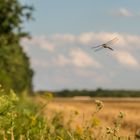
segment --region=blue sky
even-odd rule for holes
[[[94,0],[73,0],[69,1],[63,0],[56,1],[52,0],[20,0],[25,4],[33,4],[35,8],[34,15],[35,21],[29,23],[25,23],[24,26],[32,35],[32,40],[23,39],[21,42],[24,49],[31,58],[31,65],[35,72],[34,81],[34,86],[35,90],[46,89],[50,90],[73,89],[95,89],[99,87],[113,89],[139,89],[140,85],[140,58],[139,54],[140,50],[140,32],[139,28],[140,20],[140,11],[139,9],[140,1],[120,0],[115,1],[109,0],[104,1]],[[102,50],[95,53],[91,48],[91,47],[110,40],[116,36],[120,39],[113,45],[115,51],[111,52],[110,50]]]

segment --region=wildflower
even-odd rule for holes
[[[82,135],[83,134],[83,130],[81,126],[79,124],[78,126],[77,124],[76,129],[77,134]]]
[[[10,98],[14,103],[15,101],[15,103],[19,101],[19,99],[13,90],[11,88],[10,93]]]
[[[122,112],[120,112],[118,116],[118,118],[121,118],[119,119],[124,118],[125,114]]]
[[[104,105],[102,101],[98,100],[95,100],[95,102],[97,110],[98,111],[102,109]]]
[[[113,134],[113,130],[109,127],[106,127],[106,130],[107,134]]]
[[[96,126],[100,124],[100,120],[97,118],[93,117],[92,120],[91,124],[92,122],[92,127]]]
[[[45,92],[45,97],[48,99],[52,99],[53,98],[53,94],[51,92],[47,92],[46,94]]]
[[[36,117],[35,116],[31,116],[30,118],[31,120],[31,124],[32,126],[36,124]]]
[[[120,112],[117,118],[114,122],[114,124],[116,128],[120,128],[120,127],[122,123],[122,121],[124,117],[124,113]]]

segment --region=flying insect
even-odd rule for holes
[[[113,44],[119,39],[116,37],[111,40],[103,44],[93,47],[92,48],[93,50],[94,48],[96,52],[97,51],[104,48],[107,49],[105,48],[112,50],[112,51],[115,50],[111,47],[112,45]]]

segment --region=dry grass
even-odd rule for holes
[[[99,112],[97,116],[101,121],[100,125],[103,126],[107,127],[108,126],[112,126],[114,120],[119,113],[120,111],[126,114],[125,115],[124,121],[122,125],[122,129],[120,131],[121,135],[128,135],[130,136],[135,134],[136,130],[140,129],[140,99],[131,99],[127,98],[122,99],[112,98],[100,98],[101,102],[102,100],[104,104],[104,108]],[[55,111],[59,112],[63,112],[65,114],[65,118],[66,120],[72,117],[72,115],[75,111],[79,113],[78,114],[75,118],[75,119],[74,123],[78,124],[82,124],[83,120],[83,119],[89,121],[87,120],[91,118],[90,117],[95,110],[95,108],[94,99],[91,99],[85,98],[85,101],[82,97],[82,99],[75,98],[77,99],[69,98],[54,98],[53,101],[48,104],[47,114]]]

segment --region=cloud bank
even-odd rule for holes
[[[104,32],[95,33],[97,32],[86,32],[78,35],[70,34],[59,34],[49,35],[33,36],[31,40],[23,39],[21,43],[24,50],[28,53],[31,58],[31,63],[36,73],[35,77],[37,77],[36,84],[38,79],[42,82],[44,81],[39,78],[43,77],[45,82],[50,84],[50,88],[54,85],[59,88],[68,87],[68,88],[75,87],[79,87],[92,88],[93,84],[96,86],[101,85],[107,85],[114,80],[115,82],[119,75],[123,74],[124,68],[126,72],[134,70],[139,71],[140,62],[140,58],[138,53],[140,50],[140,36],[137,35],[127,34]],[[118,37],[119,39],[116,43],[112,45],[115,51],[106,50],[102,50],[98,52],[94,52],[94,50],[90,48],[93,46],[99,45],[106,42],[110,40],[115,37]],[[62,84],[59,83],[61,80],[66,82]],[[43,82],[42,85],[46,85]],[[45,79],[46,76],[46,81]]]

